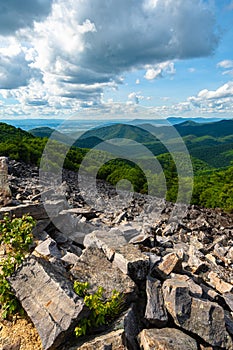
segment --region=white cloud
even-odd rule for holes
[[[233,68],[233,60],[222,60],[224,61],[220,61],[217,65],[217,67],[223,68],[226,69]]]
[[[52,100],[57,101],[53,106],[59,106],[58,100],[62,101],[63,109],[66,102],[68,107],[73,106],[70,100],[75,99],[75,108],[82,106],[92,106],[101,102],[102,94],[105,89],[116,89],[118,84],[123,84],[122,75],[126,72],[139,69],[146,69],[145,79],[151,80],[163,76],[175,74],[175,68],[171,60],[205,56],[213,52],[218,42],[215,29],[215,19],[206,2],[201,0],[142,0],[122,0],[110,2],[106,0],[54,0],[53,4],[48,0],[26,0],[19,6],[19,1],[13,0],[6,4],[9,16],[14,16],[6,29],[7,41],[0,41],[0,46],[3,51],[0,61],[0,89],[13,89],[12,94],[26,106],[32,105],[37,106],[45,102],[49,109]],[[8,34],[16,30],[18,44],[17,53],[13,52]],[[35,97],[35,80],[44,96]],[[0,0],[0,8],[7,2]],[[0,23],[0,33],[4,26]]]
[[[132,103],[139,104],[140,99],[141,100],[145,100],[144,99],[148,100],[149,99],[141,95],[141,92],[133,92],[129,94],[128,97],[128,104]]]
[[[199,109],[202,113],[221,113],[228,114],[232,117],[233,103],[233,81],[229,81],[229,82],[219,87],[218,89],[214,90],[203,89],[196,96],[192,96],[188,98],[188,102],[197,110]]]
[[[174,75],[176,71],[174,65],[174,63],[172,62],[166,61],[168,62],[163,62],[158,64],[153,67],[149,67],[147,70],[145,75],[144,78],[148,80],[153,80],[157,78],[160,78],[167,75]]]
[[[1,62],[1,68],[6,76],[6,71],[13,71],[9,65],[16,66],[17,61],[21,67],[18,81],[11,86],[15,87],[29,83],[30,75],[34,76],[36,68],[41,74],[44,82],[44,89],[52,95],[77,99],[95,103],[99,101],[105,88],[113,88],[122,83],[121,75],[125,72],[137,69],[146,69],[145,78],[151,80],[175,72],[174,65],[170,60],[204,56],[211,54],[217,45],[218,40],[215,33],[215,26],[214,17],[204,1],[196,0],[143,0],[120,0],[109,5],[109,0],[57,0],[52,6],[50,14],[42,8],[37,17],[31,17],[34,21],[34,27],[21,30],[16,33],[21,46],[24,41],[25,52]],[[30,7],[32,14],[37,5],[43,2],[38,0]],[[25,14],[25,23],[17,24],[17,28],[24,27],[29,23]],[[14,0],[14,9],[18,11],[18,2]],[[49,1],[44,0],[43,4],[50,4]],[[42,15],[46,19],[40,21]],[[15,13],[12,8],[10,13]],[[29,73],[31,68],[33,74]]]

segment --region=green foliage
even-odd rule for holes
[[[139,192],[143,192],[144,185],[146,184],[147,180],[145,175],[139,166],[136,164],[127,160],[116,158],[118,159],[111,160],[103,165],[101,167],[98,172],[97,177],[100,179],[105,180],[115,186],[119,181],[123,179],[127,179],[133,185],[134,191]]]
[[[112,296],[108,299],[104,298],[104,291],[103,287],[98,287],[97,291],[93,294],[88,293],[89,284],[86,282],[82,282],[74,281],[74,290],[80,297],[84,297],[84,301],[85,305],[90,309],[90,313],[88,318],[83,318],[75,329],[75,333],[77,337],[84,335],[88,332],[89,329],[93,328],[110,323],[122,310],[124,298],[120,293],[115,290],[112,291]]]
[[[0,244],[2,248],[6,251],[5,257],[0,260],[0,302],[3,311],[2,316],[4,319],[13,314],[20,309],[19,303],[12,291],[9,283],[7,278],[11,276],[17,268],[23,261],[32,243],[33,239],[32,234],[32,230],[35,224],[34,219],[30,216],[25,215],[21,218],[14,218],[11,220],[7,215],[0,222]]]

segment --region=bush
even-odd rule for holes
[[[84,298],[84,303],[90,309],[90,314],[88,318],[83,318],[75,329],[75,333],[77,337],[81,336],[86,334],[89,329],[97,327],[103,325],[107,324],[113,320],[117,315],[119,315],[123,307],[124,299],[123,295],[115,290],[112,291],[112,296],[107,300],[103,295],[104,291],[103,287],[98,287],[98,290],[93,294],[88,293],[89,286],[89,282],[84,282],[74,281],[74,290],[79,296]]]
[[[25,215],[21,218],[14,218],[11,220],[7,215],[0,222],[0,246],[4,249],[5,253],[4,257],[0,261],[0,303],[2,307],[2,317],[5,318],[12,315],[20,309],[19,303],[12,291],[9,283],[7,278],[11,276],[18,267],[23,261],[33,241],[32,230],[35,224],[34,220],[31,216]]]

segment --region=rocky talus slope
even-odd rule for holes
[[[92,180],[87,194],[78,189],[77,174],[67,171],[63,172],[63,184],[55,190],[39,180],[39,170],[14,161],[9,161],[8,179],[12,196],[0,210],[0,218],[7,212],[11,215],[20,216],[25,213],[31,214],[38,221],[33,232],[35,244],[30,255],[10,279],[11,286],[38,331],[44,350],[52,349],[69,350],[109,349],[116,350],[122,349],[211,350],[233,350],[233,216],[222,211],[183,205],[174,205],[163,200],[137,194],[130,194],[118,191],[103,182],[98,182],[98,196],[93,189]],[[73,287],[73,280],[89,282],[91,291],[96,291],[99,285],[104,287],[106,297],[110,296],[113,288],[124,295],[126,304],[124,309],[117,319],[109,325],[95,329],[85,337],[75,338],[73,330],[81,318],[87,317],[89,312],[82,299],[75,294]],[[85,203],[85,198],[93,197],[95,203],[100,204],[93,207]]]

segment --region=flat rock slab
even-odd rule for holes
[[[145,329],[140,333],[138,337],[141,349],[146,350],[156,350],[154,349],[163,350],[197,350],[197,345],[195,340],[181,331],[177,329],[171,328],[164,328],[162,329]]]
[[[34,219],[39,220],[41,220],[56,217],[59,213],[59,212],[65,208],[65,202],[62,200],[50,200],[52,201],[47,201],[43,204],[41,203],[37,204],[33,203],[19,205],[15,207],[4,207],[0,209],[0,219],[2,219],[3,218],[5,214],[7,214],[11,217],[22,217],[22,216],[27,214],[31,215]]]
[[[97,337],[90,341],[86,342],[80,346],[71,348],[68,350],[94,350],[92,349],[99,350],[105,350],[109,349],[114,350],[125,350],[127,349],[125,345],[125,339],[124,330],[120,330],[114,331]]]
[[[114,289],[123,294],[131,300],[135,298],[136,293],[136,287],[135,283],[131,280],[129,276],[123,274],[121,270],[114,266],[112,264],[107,258],[103,252],[103,251],[95,247],[90,247],[85,250],[75,266],[70,271],[76,280],[90,283],[90,292],[95,292],[98,288],[100,286],[104,287],[106,297],[110,297]]]
[[[149,271],[150,261],[149,262],[149,257],[141,252],[138,247],[134,246],[130,244],[127,244],[117,249],[115,253],[113,262],[115,266],[116,266],[125,274],[130,276],[134,281],[138,281],[143,280],[145,279]]]
[[[84,241],[84,243],[83,243],[85,247],[96,246],[100,249],[102,249],[105,254],[109,260],[112,260],[114,256],[116,249],[117,249],[127,244],[127,242],[124,236],[120,232],[116,231],[110,232],[97,230],[85,236]]]
[[[54,265],[43,259],[30,256],[9,280],[11,286],[20,302],[37,329],[41,339],[44,350],[54,349],[63,342],[64,338],[73,331],[80,318],[87,316],[88,312],[83,303],[82,299],[77,296],[73,290],[72,283],[57,270]]]

